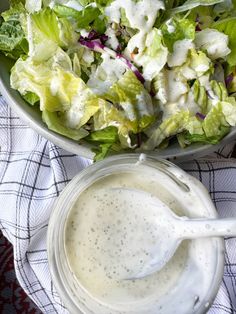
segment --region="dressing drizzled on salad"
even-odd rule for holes
[[[11,74],[11,86],[18,91],[30,105],[38,106],[42,112],[42,119],[52,130],[82,143],[91,143],[96,152],[96,160],[104,158],[107,154],[129,150],[152,150],[162,147],[166,147],[173,138],[183,147],[196,142],[215,144],[220,141],[236,123],[236,102],[235,98],[236,86],[235,72],[236,58],[236,43],[234,31],[236,24],[234,2],[219,0],[176,0],[172,1],[162,0],[53,0],[35,1],[31,0],[11,1],[11,8],[2,14],[0,21],[0,50],[15,61]]]

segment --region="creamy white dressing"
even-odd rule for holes
[[[92,51],[87,48],[85,48],[83,52],[82,59],[89,65],[94,62],[94,55],[93,51]]]
[[[214,240],[207,239],[183,242],[172,259],[161,271],[144,278],[136,280],[122,280],[129,275],[130,270],[138,269],[149,259],[155,244],[155,228],[154,219],[158,219],[157,214],[153,208],[149,207],[144,198],[142,204],[137,204],[134,198],[125,196],[121,193],[115,196],[110,191],[114,188],[127,188],[136,189],[146,192],[158,198],[178,214],[192,217],[207,216],[207,209],[201,196],[192,190],[188,192],[163,172],[142,165],[142,159],[131,170],[121,171],[103,178],[93,184],[82,193],[71,211],[67,221],[65,246],[70,267],[78,281],[83,288],[83,301],[88,309],[85,313],[107,314],[109,313],[172,314],[178,309],[178,313],[185,314],[193,313],[198,306],[198,300],[202,301],[211,286],[211,278],[214,273],[214,264],[211,257],[214,247]],[[191,178],[181,176],[181,182],[191,183]],[[130,171],[137,166],[137,172]]]
[[[177,72],[174,70],[168,70],[170,71],[166,71],[167,75],[167,87],[168,91],[167,93],[169,102],[178,102],[179,98],[183,95],[187,93],[189,89],[187,82],[180,77],[178,77]]]
[[[149,116],[154,114],[154,110],[152,102],[152,100],[149,94],[147,93],[142,92],[141,94],[137,95],[136,96],[137,103],[137,107],[139,114],[140,118],[141,117],[146,115]]]
[[[106,41],[106,45],[110,46],[113,50],[117,51],[117,49],[119,46],[119,42],[116,36],[116,31],[110,27],[108,27],[105,33],[108,37],[108,40]]]
[[[196,33],[195,40],[196,47],[199,49],[206,50],[209,57],[213,60],[217,59],[218,58],[222,58],[228,55],[231,51],[228,47],[228,36],[223,33],[216,30],[208,28]]]
[[[56,4],[66,5],[64,6],[66,6],[74,9],[80,11],[83,9],[83,5],[82,7],[79,3],[79,1],[73,0],[66,1],[64,0],[52,0],[51,2],[50,0],[49,7],[53,8]]]
[[[179,66],[180,66],[186,62],[188,55],[188,50],[194,48],[194,43],[193,45],[192,40],[186,39],[183,40],[179,40],[174,43],[173,49],[173,53],[169,54],[168,59],[168,64],[170,67]]]
[[[125,54],[127,58],[131,59],[139,66],[143,68],[142,73],[145,80],[150,82],[153,78],[157,76],[167,62],[168,53],[168,49],[160,43],[158,47],[153,46],[153,42],[155,42],[155,38],[162,35],[160,31],[156,29],[152,29],[148,34],[143,33],[145,32],[140,32],[133,36],[130,40],[125,50]],[[138,53],[132,53],[138,48]],[[156,51],[154,56],[152,50]]]
[[[87,84],[96,94],[102,94],[106,93],[109,89],[125,72],[127,68],[124,62],[123,62],[119,59],[115,59],[111,57],[108,53],[103,53],[101,56],[103,60],[103,61],[97,68],[95,72],[91,74]]]
[[[174,33],[175,31],[175,27],[172,23],[172,19],[168,20],[166,23],[167,29],[169,33]]]
[[[67,127],[73,128],[78,128],[82,126],[80,121],[84,118],[86,111],[86,106],[92,94],[90,90],[88,89],[80,82],[80,84],[78,84],[78,89],[77,94],[72,97],[71,99],[70,108],[64,113],[65,117],[65,120]]]
[[[144,49],[148,48],[152,44],[153,38],[157,33],[152,29],[160,9],[164,9],[164,5],[163,1],[153,0],[141,0],[137,2],[130,0],[125,1],[121,0],[117,0],[112,2],[110,6],[105,9],[105,15],[107,15],[112,22],[120,23],[121,15],[121,9],[123,9],[129,22],[131,28],[138,30],[138,33],[131,38],[125,51],[125,56],[128,58],[133,60],[138,66],[144,67],[142,72],[143,76],[147,81],[151,81],[155,75],[157,75],[163,67],[166,62],[168,52],[166,48],[160,46],[160,54],[152,58],[147,54],[143,53]],[[138,54],[133,54],[134,49],[138,49]]]
[[[55,96],[56,96],[56,95],[58,92],[60,88],[61,84],[60,79],[59,81],[58,77],[54,77],[51,79],[50,86],[50,90],[52,95]]]
[[[111,5],[105,8],[105,15],[109,17],[110,21],[113,22],[120,23],[121,15],[120,9],[125,9],[126,16],[129,21],[131,28],[137,29],[143,32],[148,32],[153,26],[157,17],[158,12],[160,9],[164,9],[164,2],[159,0],[141,0],[137,2],[130,0],[116,0],[111,3]]]
[[[36,12],[40,10],[41,10],[42,4],[42,0],[26,0],[25,5],[26,10],[30,13]]]

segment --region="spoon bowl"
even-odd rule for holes
[[[122,194],[122,198],[132,202],[133,206],[142,206],[143,203],[148,204],[146,209],[144,209],[144,217],[145,215],[145,210],[151,210],[156,212],[155,216],[149,224],[150,228],[154,230],[152,237],[155,236],[155,239],[150,247],[150,251],[144,263],[129,272],[129,277],[122,279],[131,280],[138,279],[149,275],[162,269],[168,262],[172,258],[183,239],[195,239],[204,237],[225,236],[236,236],[236,218],[216,219],[206,219],[208,218],[190,219],[185,216],[181,217],[177,216],[164,202],[149,193],[137,189],[123,188],[114,188],[109,191],[112,193],[114,199],[117,199],[118,194]],[[137,260],[144,257],[136,255]]]

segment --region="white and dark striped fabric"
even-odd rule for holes
[[[57,147],[37,134],[20,120],[0,96],[0,227],[3,233],[12,244],[14,249],[14,262],[17,277],[22,287],[38,306],[43,313],[67,313],[67,312],[53,286],[48,268],[46,246],[46,238],[48,222],[53,202],[69,181],[80,171],[89,165],[91,161],[69,153]],[[208,157],[181,164],[181,167],[198,179],[207,187],[221,217],[236,216],[236,159],[232,158],[231,154],[234,142]],[[223,280],[218,294],[208,314],[236,314],[236,238],[226,238],[225,270]]]

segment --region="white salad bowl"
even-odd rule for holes
[[[13,65],[13,62],[0,53],[0,93],[3,95],[7,102],[11,107],[25,123],[41,135],[55,144],[69,152],[88,158],[93,158],[94,155],[89,144],[83,143],[82,145],[75,141],[50,130],[42,120],[41,112],[39,110],[36,106],[30,106],[20,95],[17,91],[12,89],[10,85],[10,70]],[[220,143],[216,145],[202,144],[193,144],[183,149],[177,143],[171,144],[166,149],[159,149],[146,152],[150,155],[172,160],[182,161],[205,155],[216,150],[223,145],[233,140],[236,136],[236,128],[233,128],[228,135],[222,139]],[[2,0],[0,3],[0,13],[7,9],[9,4],[8,0]]]

